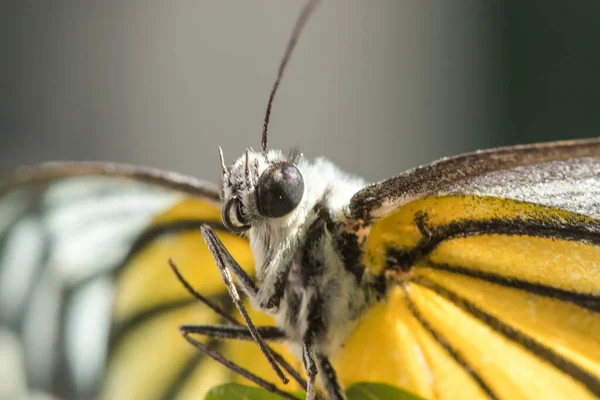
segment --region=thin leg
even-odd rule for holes
[[[213,310],[218,315],[225,320],[235,325],[239,325],[239,323],[230,315],[218,305],[207,298],[203,296],[194,289],[183,277],[179,271],[176,265],[172,260],[173,259],[168,259],[168,263],[175,274],[177,278],[187,291],[195,298]]]
[[[179,330],[186,333],[184,334],[198,334],[212,338],[231,339],[250,341],[254,340],[248,329],[244,326],[211,325],[182,325]],[[286,338],[285,333],[276,327],[270,326],[257,326],[256,328],[263,339],[268,341],[275,340],[281,340]]]
[[[289,251],[289,248],[294,248],[294,246],[288,246],[280,252],[275,254],[270,254],[265,263],[267,266],[263,267],[262,270],[268,269],[268,265],[274,262],[286,268],[278,268],[272,281],[264,282],[260,290],[254,281],[239,265],[220,241],[212,229],[207,225],[211,234],[214,238],[215,244],[221,253],[223,257],[225,264],[231,269],[231,273],[235,276],[243,292],[255,302],[259,304],[260,308],[272,312],[276,311],[284,294],[285,285],[292,263],[293,253]],[[270,290],[272,286],[273,290]]]
[[[244,293],[253,299],[255,298],[258,291],[258,289],[252,277],[238,264],[225,247],[209,225],[205,224],[201,226],[201,231],[206,242],[213,257],[216,262],[215,252],[220,253],[221,262],[228,267],[236,278]]]
[[[219,353],[213,350],[189,336],[188,332],[184,331],[182,326],[181,332],[184,338],[197,349],[204,354],[210,357],[221,364],[256,384],[258,386],[272,393],[278,394],[286,399],[293,400],[297,400],[296,397],[278,388],[273,384],[263,379],[237,364],[229,360]]]
[[[321,373],[321,380],[330,400],[345,400],[345,397],[337,379],[335,371],[333,367],[330,363],[327,357],[323,355],[318,355],[317,358],[319,365]]]
[[[176,276],[185,288],[192,296],[208,306],[212,309],[219,315],[230,323],[235,326],[242,327],[248,334],[251,337],[247,328],[241,324],[234,318],[217,305],[197,292],[184,278],[179,271],[175,263],[169,259],[169,263]],[[299,372],[286,361],[281,354],[275,351],[267,345],[267,347],[279,365],[281,365],[286,372],[288,372],[301,387],[306,388],[307,383]]]
[[[179,328],[184,337],[198,349],[231,370],[245,377],[260,386],[269,391],[274,385],[231,361],[204,345],[191,338],[189,335],[196,334],[214,338],[253,341],[254,340],[248,329],[243,326],[211,325],[184,325]],[[285,339],[285,333],[277,328],[269,326],[258,326],[257,329],[266,340],[278,340]],[[300,374],[287,363],[280,354],[274,353],[278,362],[282,363],[282,365],[288,365],[292,373],[297,382],[301,387],[306,388],[308,384],[300,375]],[[258,381],[264,382],[268,386],[263,386]],[[322,400],[317,395],[316,400]]]
[[[305,338],[303,345],[302,351],[303,355],[303,360],[308,380],[306,388],[307,395],[306,396],[306,400],[311,400],[315,399],[316,395],[316,389],[315,385],[317,373],[318,373],[317,366],[315,360],[313,347],[312,340],[312,334],[308,334]]]
[[[202,227],[203,234],[210,235],[217,249],[222,255],[224,262],[235,276],[242,291],[263,309],[272,312],[276,311],[284,294],[285,284],[290,271],[294,254],[289,249],[296,246],[287,246],[279,252],[274,254],[269,253],[265,265],[261,270],[267,270],[270,264],[276,263],[280,266],[269,280],[264,282],[260,290],[254,281],[239,265],[220,241],[212,229],[207,225]]]
[[[271,367],[282,381],[285,384],[289,382],[288,378],[283,373],[255,327],[248,314],[233,282],[226,264],[223,258],[224,254],[231,260],[230,267],[235,271],[243,271],[243,275],[254,285],[253,281],[229,254],[212,230],[208,225],[203,225],[201,229],[204,239],[211,254],[216,263],[223,280],[235,305],[241,314],[252,336],[269,363]]]

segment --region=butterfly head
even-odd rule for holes
[[[243,232],[264,221],[290,221],[290,218],[283,219],[298,208],[304,196],[305,188],[304,179],[297,162],[300,155],[294,151],[288,156],[277,150],[267,150],[267,134],[273,101],[278,88],[286,66],[308,17],[316,6],[317,1],[310,0],[304,7],[294,29],[279,66],[277,75],[269,96],[263,127],[261,142],[261,152],[256,152],[250,149],[229,168],[226,167],[221,149],[219,149],[222,171],[221,191],[222,209],[222,219],[225,226],[232,231]]]
[[[227,169],[221,150],[220,154],[222,171],[221,188],[222,206],[222,219],[224,224],[230,231],[243,232],[262,221],[279,219],[288,215],[294,211],[302,201],[305,190],[304,178],[296,162],[302,157],[296,153],[289,155],[277,150],[272,150],[265,152],[256,152],[252,150],[248,150]]]

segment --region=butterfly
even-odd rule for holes
[[[286,64],[314,3],[309,1],[298,19],[269,100],[260,151],[249,149],[229,166],[220,151],[222,175],[218,186],[173,173],[142,167],[101,163],[53,163],[20,168],[0,185],[0,316],[8,355],[20,347],[29,385],[67,397],[150,398],[199,398],[217,383],[243,378],[287,398],[293,398],[282,383],[290,378],[311,397],[344,398],[343,388],[354,382],[373,381],[401,386],[426,398],[600,398],[600,138],[500,148],[446,158],[372,185],[344,172],[325,159],[309,160],[299,153],[267,149],[267,131],[271,105]]]

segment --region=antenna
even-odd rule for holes
[[[218,145],[218,150],[221,167],[222,172],[222,176],[225,177],[228,173],[226,165],[224,159],[222,148],[219,146]]]
[[[273,100],[278,88],[285,69],[291,55],[294,49],[298,39],[309,17],[313,12],[318,0],[309,0],[302,9],[294,27],[283,57],[280,63],[276,78],[270,93],[267,106],[263,127],[261,143],[261,149],[263,153],[266,153],[267,145],[267,133]]]
[[[249,150],[246,150],[245,155],[245,162],[244,169],[246,185],[248,186],[250,185],[249,180]]]

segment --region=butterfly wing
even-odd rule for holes
[[[369,231],[364,247],[364,263],[371,277],[384,277],[388,285],[387,299],[366,315],[337,364],[346,382],[371,378],[405,386],[428,398],[595,398],[600,396],[600,203],[600,143],[597,139],[494,150],[445,160],[407,173],[359,192],[351,205],[357,216],[358,232]],[[363,367],[358,371],[343,367],[353,358]]]
[[[61,163],[20,169],[0,190],[0,306],[3,330],[19,343],[29,386],[67,397],[89,397],[101,393],[108,398],[137,398],[200,397],[217,383],[233,380],[232,373],[211,360],[205,359],[180,336],[178,326],[185,323],[212,324],[220,322],[216,315],[192,299],[175,277],[166,262],[171,257],[185,278],[201,293],[220,301],[225,308],[234,311],[218,272],[199,232],[200,224],[210,224],[235,258],[250,273],[253,269],[253,258],[246,240],[228,233],[221,224],[219,195],[214,187],[190,178],[155,170],[120,165]],[[270,371],[252,343],[231,343],[226,346],[214,343],[215,347],[234,360],[269,378]],[[258,324],[273,324],[266,316],[253,315]]]
[[[394,177],[368,186],[357,193],[351,198],[350,209],[352,219],[359,223],[367,224],[406,204],[411,201],[440,192],[450,185],[454,185],[489,173],[548,162],[590,157],[597,158],[600,153],[600,138],[586,139],[537,144],[505,147],[465,154],[443,159],[433,163],[409,170]]]

